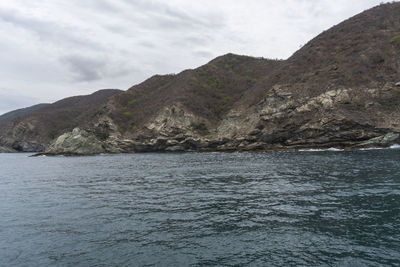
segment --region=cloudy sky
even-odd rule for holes
[[[364,10],[379,4],[383,0],[279,0],[205,0],[199,1],[187,0],[0,0],[0,114],[18,108],[44,102],[52,102],[71,95],[88,94],[102,88],[113,88],[126,89],[155,74],[177,73],[188,68],[194,68],[206,63],[215,57],[229,52],[246,55],[285,59],[313,37],[334,25]]]

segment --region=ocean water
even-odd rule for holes
[[[191,153],[108,155],[89,157],[31,157],[27,154],[0,154],[0,266],[295,266],[400,266],[400,149],[358,151],[318,151],[275,153]]]

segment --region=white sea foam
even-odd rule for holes
[[[342,149],[335,148],[331,147],[333,148],[323,149],[302,149],[298,150],[301,152],[314,152],[329,151],[345,151]]]
[[[359,149],[360,151],[375,150],[381,150],[386,148],[372,147],[370,148],[363,148]]]
[[[380,147],[376,147],[366,148],[359,149],[364,151],[367,150],[376,150],[391,149],[400,149],[400,144],[393,144],[392,146],[384,148]]]
[[[332,148],[334,147],[327,149],[327,151],[344,151],[344,149]]]

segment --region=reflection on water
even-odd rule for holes
[[[181,266],[194,265],[335,265],[339,266],[370,265],[400,265],[400,149],[348,152],[341,151],[277,153],[203,153],[108,155],[93,157],[48,157],[30,158],[25,154],[0,154],[0,266],[58,265],[63,266],[126,266],[137,265]]]

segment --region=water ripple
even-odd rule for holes
[[[30,158],[25,154],[0,154],[0,266],[50,265],[55,266],[231,266],[235,265],[272,266],[304,265],[321,266],[389,266],[400,265],[400,165],[399,161],[400,149],[389,150],[296,152],[286,153],[207,153],[104,155],[93,157],[48,157]]]

